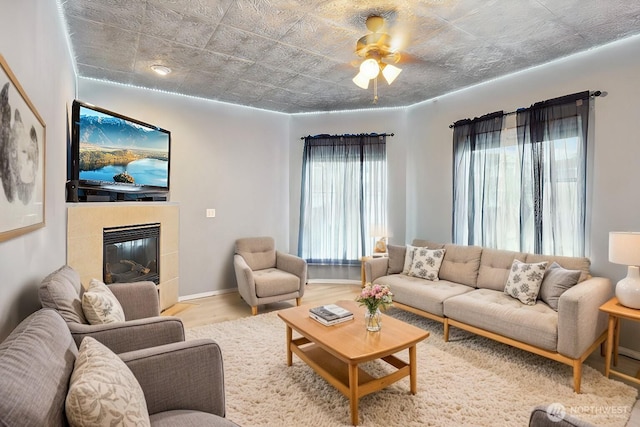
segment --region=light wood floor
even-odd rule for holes
[[[251,308],[241,298],[237,292],[231,292],[225,294],[182,302],[166,310],[162,314],[180,317],[187,328],[251,316]],[[333,303],[339,300],[354,300],[359,293],[361,288],[359,284],[308,284],[301,304],[320,305]],[[295,299],[276,303],[258,306],[258,314],[279,310],[295,306]]]
[[[237,292],[231,292],[225,294],[182,302],[166,310],[161,314],[180,317],[187,328],[251,316],[251,308],[242,300]],[[309,284],[306,288],[302,303],[314,306],[333,303],[339,300],[354,300],[359,293],[361,288],[359,284]],[[617,369],[629,375],[635,376],[640,366],[639,361],[620,355]],[[604,373],[604,358],[597,349],[590,356],[584,363]],[[295,300],[281,302],[261,306],[257,309],[259,314],[295,306]],[[640,389],[637,384],[627,383],[633,386]]]

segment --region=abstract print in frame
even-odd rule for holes
[[[0,241],[4,241],[45,226],[45,203],[44,199],[45,177],[45,124],[21,86],[2,55],[0,55],[0,179],[1,183],[0,196]]]

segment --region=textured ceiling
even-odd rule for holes
[[[66,21],[79,76],[150,88],[287,113],[406,106],[465,87],[640,33],[640,0],[402,0],[396,1],[244,0],[60,0]],[[403,58],[398,65],[404,70],[390,87],[382,79],[379,83],[379,102],[373,105],[373,84],[365,91],[351,81],[358,71],[355,47],[357,39],[366,34],[365,19],[374,13],[386,18],[389,33],[403,44]],[[152,64],[163,64],[174,71],[162,78],[149,70]]]

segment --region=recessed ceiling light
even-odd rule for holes
[[[171,69],[165,66],[157,64],[153,64],[150,68],[156,73],[162,76],[165,76],[171,73],[172,71]]]

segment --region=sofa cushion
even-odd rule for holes
[[[585,257],[579,257],[557,256],[533,254],[527,254],[524,262],[531,263],[546,261],[550,264],[554,262],[558,263],[563,268],[571,270],[581,270],[581,275],[577,283],[579,283],[591,277],[590,270],[590,259]]]
[[[539,296],[541,300],[545,302],[553,309],[557,311],[558,309],[558,298],[568,289],[577,284],[582,272],[579,270],[567,270],[560,266],[557,262],[555,262],[546,270],[541,286]]]
[[[526,254],[517,252],[487,248],[483,248],[481,257],[476,286],[478,288],[498,290],[503,291],[511,269],[514,259],[525,262]]]
[[[438,272],[439,274],[440,267],[445,254],[445,249],[439,249],[417,248],[414,253],[413,260],[408,275],[432,281],[438,281],[439,279]]]
[[[42,309],[32,314],[22,321],[0,345],[0,426],[61,426],[66,424],[64,405],[68,384],[74,365],[77,349],[67,325],[59,313],[51,309]]]
[[[105,346],[91,337],[85,337],[82,342],[77,356],[68,391],[65,408],[68,420],[71,426],[94,426],[121,425],[150,426],[150,422],[144,394],[140,385],[131,371],[119,357]]]
[[[444,300],[444,315],[450,318],[521,342],[552,351],[557,351],[557,335],[558,313],[541,301],[537,301],[535,305],[526,305],[500,291],[485,289],[477,289],[470,292]]]
[[[124,310],[118,300],[108,287],[108,286],[96,279],[92,279],[86,292],[84,292],[82,299],[82,306],[85,316],[91,325],[120,322],[125,322]]]
[[[524,263],[514,259],[510,273],[505,286],[504,293],[517,299],[523,303],[529,305],[535,305],[547,265],[547,262],[531,263]]]
[[[212,414],[198,411],[188,410],[173,410],[154,414],[150,416],[151,424],[155,427],[173,427],[177,426],[184,427],[200,427],[204,426],[227,427],[237,427],[237,424],[225,418]]]
[[[238,239],[236,242],[236,253],[243,257],[251,270],[260,270],[268,268],[272,268],[276,266],[276,253],[274,240],[270,237],[260,237],[256,238],[248,238]]]
[[[300,280],[297,276],[287,272],[273,268],[269,268],[262,270],[254,271],[253,273],[256,291],[256,295],[261,298],[279,295],[283,295],[288,293],[297,292],[300,288]]]
[[[402,272],[403,270],[404,263],[407,250],[407,246],[391,245],[387,245],[388,257],[388,265],[387,274],[397,274]]]
[[[445,246],[445,244],[428,240],[422,239],[414,239],[412,243],[413,246],[420,247],[427,247],[431,249],[443,249]]]
[[[41,283],[38,290],[38,294],[41,304],[45,308],[53,308],[68,322],[87,324],[87,321],[83,313],[81,301],[82,286],[79,275],[72,267],[65,265],[48,275]]]
[[[394,295],[393,300],[395,302],[407,305],[430,313],[440,317],[443,317],[443,302],[447,299],[473,290],[474,288],[444,280],[433,282],[410,276],[396,274],[382,277],[375,280],[373,284],[388,285]]]
[[[477,246],[468,246],[449,244],[444,245],[446,252],[442,262],[439,274],[440,279],[447,280],[473,287],[475,287],[477,279],[481,256],[482,252],[482,248]]]

